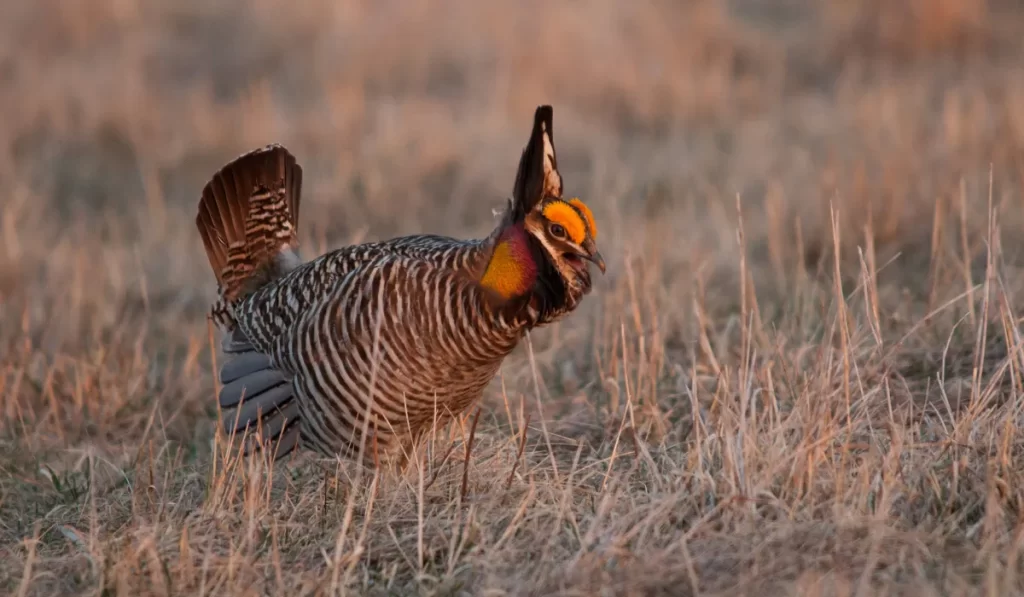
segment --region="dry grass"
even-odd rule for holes
[[[1007,2],[889,2],[838,0],[541,3],[422,2],[45,0],[0,8],[0,565],[0,590],[8,594],[729,595],[1024,595],[1021,547],[1024,536],[1024,357],[1018,324],[1024,304],[1024,81],[1021,12]],[[436,434],[408,475],[369,475],[303,457],[276,464],[236,460],[215,437],[217,417],[205,310],[215,288],[192,221],[200,187],[225,160],[263,143],[279,140],[294,150],[307,169],[302,234],[311,253],[344,243],[426,230],[459,236],[484,234],[509,190],[534,105],[554,103],[566,187],[594,205],[610,270],[582,310],[557,327],[536,333],[507,363],[484,401],[471,456],[464,455],[472,416]]]

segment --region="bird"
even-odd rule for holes
[[[496,227],[484,238],[464,239],[424,233],[343,246],[306,261],[300,254],[298,227],[303,172],[294,155],[281,144],[271,144],[239,156],[215,172],[202,189],[195,221],[217,283],[217,294],[207,316],[223,333],[218,397],[222,429],[231,437],[245,437],[244,454],[267,450],[275,460],[302,448],[328,458],[347,458],[379,467],[384,460],[406,464],[426,432],[461,415],[477,402],[503,362],[530,330],[559,321],[574,311],[593,288],[590,264],[606,274],[606,264],[596,245],[598,231],[592,209],[578,197],[565,198],[554,145],[552,106],[537,106],[530,137],[521,154],[510,198],[505,199]]]

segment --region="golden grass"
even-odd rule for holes
[[[1007,595],[1024,593],[1021,400],[1024,390],[1018,323],[1024,300],[1024,70],[1020,69],[1021,14],[1010,3],[841,0],[541,3],[422,2],[50,0],[6,5],[0,22],[0,546],[0,591],[16,595],[352,594],[357,595]],[[556,108],[556,139],[568,190],[593,206],[610,271],[581,310],[559,326],[538,332],[510,358],[487,395],[466,457],[473,414],[435,434],[407,475],[371,474],[302,457],[275,464],[234,458],[218,436],[206,310],[215,288],[193,221],[200,186],[225,160],[274,140],[294,150],[306,171],[301,231],[309,255],[345,243],[422,231],[464,236],[485,234],[509,189],[534,106],[549,102]]]

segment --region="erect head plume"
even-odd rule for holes
[[[553,137],[553,111],[551,105],[541,105],[535,110],[533,129],[529,140],[522,153],[513,189],[513,220],[520,221],[546,198],[561,198],[563,190],[562,178],[557,167],[557,161]]]

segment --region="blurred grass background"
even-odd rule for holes
[[[667,0],[483,3],[460,0],[213,1],[41,0],[0,5],[0,586],[16,594],[434,594],[655,595],[698,594],[1019,594],[1021,511],[1018,313],[1021,309],[1024,160],[1024,7],[1012,0]],[[308,464],[240,464],[211,448],[217,417],[205,313],[216,288],[193,223],[200,187],[226,160],[271,141],[289,146],[305,169],[301,232],[307,256],[350,242],[428,231],[456,236],[484,235],[508,193],[536,104],[554,104],[556,141],[567,190],[593,206],[610,271],[578,313],[515,353],[485,401],[473,459],[464,465],[465,428],[446,431],[424,475],[357,484]],[[460,495],[463,466],[468,467],[469,497]]]

